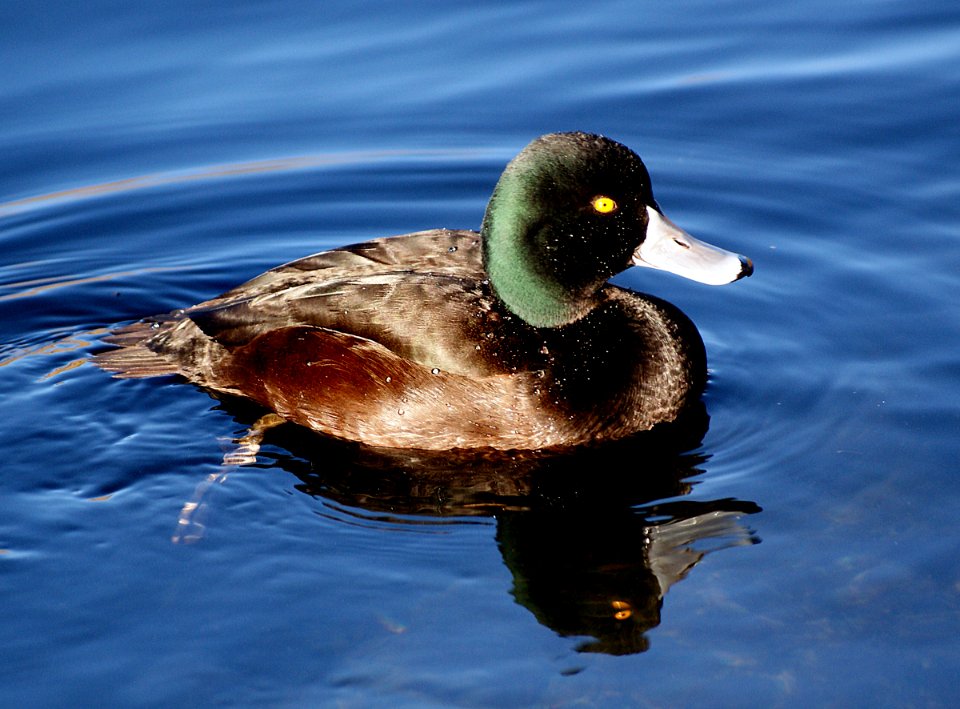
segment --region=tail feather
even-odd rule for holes
[[[95,365],[119,378],[141,378],[181,373],[178,363],[169,359],[161,353],[155,352],[146,346],[145,342],[157,332],[157,326],[151,322],[138,322],[118,329],[104,339],[105,343],[118,347],[93,356],[92,361]]]
[[[169,361],[163,356],[151,351],[142,345],[134,345],[96,355],[91,359],[95,365],[119,378],[141,378],[181,373],[177,364]]]

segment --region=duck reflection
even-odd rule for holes
[[[706,430],[707,416],[701,410],[681,438],[656,434],[598,448],[583,448],[563,454],[468,455],[375,450],[322,437],[289,423],[268,430],[258,460],[287,469],[301,480],[296,487],[304,493],[393,522],[411,522],[411,516],[444,517],[486,516],[497,519],[496,541],[513,578],[513,597],[543,624],[562,636],[578,638],[577,650],[621,655],[645,651],[650,645],[645,633],[659,624],[664,594],[713,550],[756,543],[758,539],[742,522],[742,517],[761,511],[755,503],[730,499],[707,501],[675,500],[691,492],[690,478],[702,472],[703,455],[676,452],[696,444]]]
[[[578,645],[580,651],[622,655],[645,651],[649,645],[645,632],[659,625],[663,596],[672,585],[684,578],[708,551],[727,546],[755,543],[756,539],[737,519],[760,510],[754,503],[729,500],[700,503],[695,502],[657,505],[638,509],[629,508],[580,510],[571,515],[569,510],[535,510],[498,514],[497,539],[504,559],[514,576],[513,596],[543,624],[563,636],[591,637]]]

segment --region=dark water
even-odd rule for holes
[[[0,7],[0,510],[0,705],[210,705],[453,707],[754,705],[951,706],[960,669],[959,477],[960,301],[960,13],[953,2],[513,3],[462,11],[446,4],[258,3],[7,3]],[[83,363],[109,326],[198,302],[289,258],[372,237],[437,226],[476,227],[502,164],[536,134],[569,128],[603,132],[632,146],[646,159],[661,206],[688,231],[754,258],[754,278],[717,290],[646,270],[625,273],[616,282],[667,297],[698,323],[710,354],[709,427],[701,445],[683,456],[656,456],[640,447],[553,460],[462,465],[436,460],[365,460],[355,452],[287,429],[267,438],[255,465],[221,465],[257,414],[171,380],[118,381]],[[200,501],[201,540],[172,544],[184,505]]]

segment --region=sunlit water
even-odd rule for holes
[[[952,705],[959,663],[960,577],[958,518],[960,223],[960,12],[943,0],[934,3],[768,4],[515,3],[484,10],[326,3],[274,8],[244,2],[206,11],[187,3],[8,4],[0,14],[0,436],[5,452],[0,481],[0,705],[26,706],[225,704],[400,707],[748,705]],[[536,134],[569,128],[603,132],[635,148],[647,162],[661,206],[688,231],[754,258],[755,277],[719,290],[645,270],[622,274],[615,281],[674,301],[698,323],[710,356],[709,427],[700,446],[683,456],[658,456],[637,447],[545,461],[374,460],[294,430],[268,433],[253,465],[224,464],[259,413],[171,379],[116,381],[85,362],[109,327],[206,299],[280,262],[355,241],[432,227],[476,227],[504,162]]]

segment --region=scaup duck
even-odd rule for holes
[[[374,240],[310,256],[276,268],[210,301],[121,328],[106,341],[118,347],[95,356],[94,363],[122,378],[176,374],[212,391],[249,398],[288,420],[332,436],[376,447],[434,450],[471,449],[534,450],[621,439],[672,422],[699,399],[706,382],[706,359],[702,341],[693,323],[671,303],[607,283],[611,277],[633,265],[667,270],[715,286],[752,274],[751,260],[695,240],[665,217],[653,197],[649,175],[639,156],[618,142],[597,135],[575,132],[550,134],[534,140],[507,165],[490,199],[479,231],[439,229]]]

